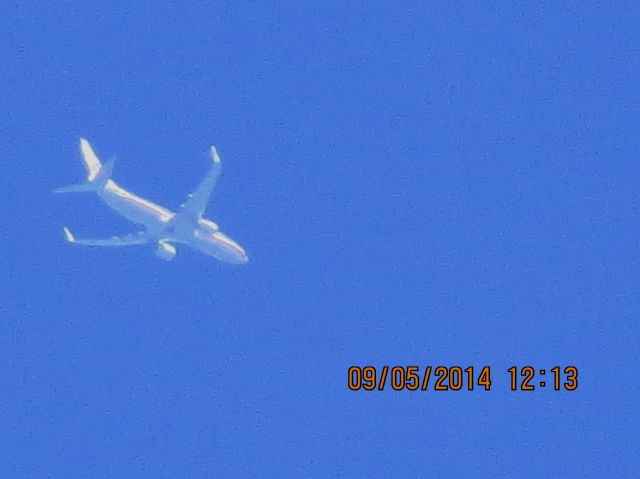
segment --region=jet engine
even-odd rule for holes
[[[163,260],[167,261],[171,261],[175,256],[177,252],[176,248],[168,242],[164,241],[160,241],[156,244],[158,245],[155,251],[156,256],[157,256]]]

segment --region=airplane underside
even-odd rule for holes
[[[55,193],[82,192],[94,192],[109,206],[128,220],[144,226],[144,231],[125,235],[101,239],[77,239],[67,226],[63,228],[65,239],[70,244],[84,246],[109,247],[120,247],[156,243],[155,255],[166,261],[172,260],[178,254],[175,244],[182,243],[225,262],[239,264],[248,262],[247,254],[241,246],[220,231],[216,223],[202,217],[221,170],[221,161],[216,149],[212,146],[210,151],[212,166],[193,194],[181,206],[178,211],[174,213],[150,201],[135,195],[120,187],[110,178],[113,170],[113,161],[102,164],[86,139],[80,139],[80,148],[87,175],[87,182],[55,189]]]

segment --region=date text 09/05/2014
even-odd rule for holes
[[[383,366],[379,368],[372,366],[351,366],[348,370],[348,386],[350,390],[382,391],[388,387],[396,391],[404,390],[413,391],[419,390],[424,391],[472,390],[479,389],[487,391],[491,390],[492,380],[491,366],[484,366],[480,368],[453,366],[449,367],[441,366],[426,366],[422,368],[418,366]],[[513,365],[505,371],[509,374],[510,382],[510,390],[515,391],[531,391],[543,389],[574,391],[578,386],[578,369],[574,366],[555,366],[548,369],[529,366],[518,367]]]

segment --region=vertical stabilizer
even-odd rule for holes
[[[101,163],[90,144],[85,138],[80,138],[80,150],[85,168],[87,172],[87,181],[92,181],[98,174],[101,168]]]
[[[110,160],[103,165],[95,153],[90,144],[85,138],[80,138],[80,150],[82,158],[87,174],[87,182],[75,184],[54,189],[53,193],[84,192],[89,192],[98,190],[104,187],[111,177],[115,160]]]

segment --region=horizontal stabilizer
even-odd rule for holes
[[[86,192],[92,192],[96,190],[95,185],[89,182],[85,182],[87,183],[82,183],[74,184],[56,188],[53,190],[53,193],[63,193]]]
[[[53,190],[54,193],[92,192],[103,188],[110,179],[112,174],[115,161],[115,159],[112,159],[100,166],[95,175],[91,176],[87,182],[60,187]]]

